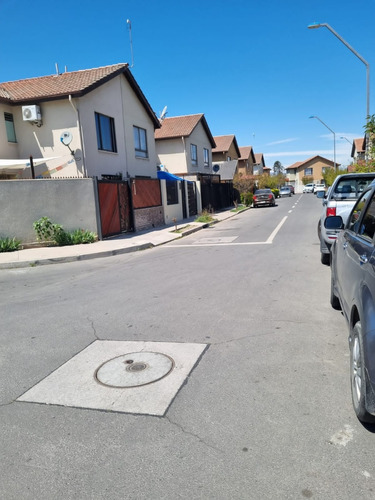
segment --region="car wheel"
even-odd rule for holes
[[[330,263],[330,254],[321,253],[321,263],[325,265],[329,265]]]
[[[368,412],[366,408],[366,394],[367,388],[365,360],[364,356],[361,323],[357,321],[352,330],[350,336],[350,373],[352,398],[353,406],[358,419],[363,422],[371,423],[375,423],[375,417]]]
[[[341,310],[341,307],[339,299],[335,294],[334,291],[334,280],[332,274],[331,275],[331,282],[330,299],[330,303],[333,309],[337,310]]]

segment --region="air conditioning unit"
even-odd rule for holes
[[[27,106],[22,106],[22,113],[23,121],[37,122],[41,121],[41,116],[40,107],[37,105],[29,105]]]

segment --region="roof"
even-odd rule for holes
[[[45,101],[67,98],[70,96],[75,97],[81,97],[119,75],[123,74],[133,90],[145,108],[153,122],[155,127],[159,127],[160,123],[147,100],[130,71],[127,63],[120,63],[114,65],[84,70],[70,72],[9,82],[0,83],[0,100],[9,104],[36,104]]]
[[[216,144],[216,148],[212,149],[212,153],[217,153],[228,152],[233,142],[237,154],[239,158],[241,155],[237,142],[235,135],[225,135],[223,136],[215,136],[214,139]]]
[[[288,167],[286,167],[286,170],[291,169],[295,169],[300,167],[312,161],[313,160],[318,159],[323,160],[323,162],[330,164],[333,166],[334,166],[334,162],[330,160],[319,155],[318,155],[311,157],[303,161],[297,162],[293,164]],[[340,164],[336,162],[336,167],[340,166]]]
[[[242,160],[248,160],[250,157],[251,155],[253,163],[255,163],[255,157],[252,146],[245,146],[243,147],[239,147],[240,152],[240,156],[239,159]]]
[[[184,137],[189,137],[198,124],[201,123],[208,137],[212,147],[216,145],[203,113],[200,114],[188,115],[183,116],[171,117],[166,118],[162,121],[160,129],[155,131],[155,139],[157,140],[170,139]]]
[[[365,137],[363,138],[354,139],[353,142],[351,154],[352,157],[354,157],[355,152],[360,153],[365,153],[366,147],[366,139]]]
[[[253,156],[255,156],[255,162],[256,164],[260,164],[263,163],[264,165],[264,158],[262,153],[257,153]]]

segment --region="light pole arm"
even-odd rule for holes
[[[367,92],[367,99],[366,118],[366,122],[370,114],[369,90],[370,86],[370,66],[368,62],[349,44],[345,40],[327,23],[319,23],[319,24],[308,26],[312,28],[317,27],[325,27],[343,43],[357,58],[359,58],[362,63],[365,64],[366,68]]]

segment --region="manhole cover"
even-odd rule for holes
[[[142,386],[158,381],[170,373],[174,366],[174,362],[172,358],[164,354],[155,352],[136,352],[119,356],[109,360],[102,364],[95,372],[95,379],[100,383],[106,386],[118,388],[128,388]]]

